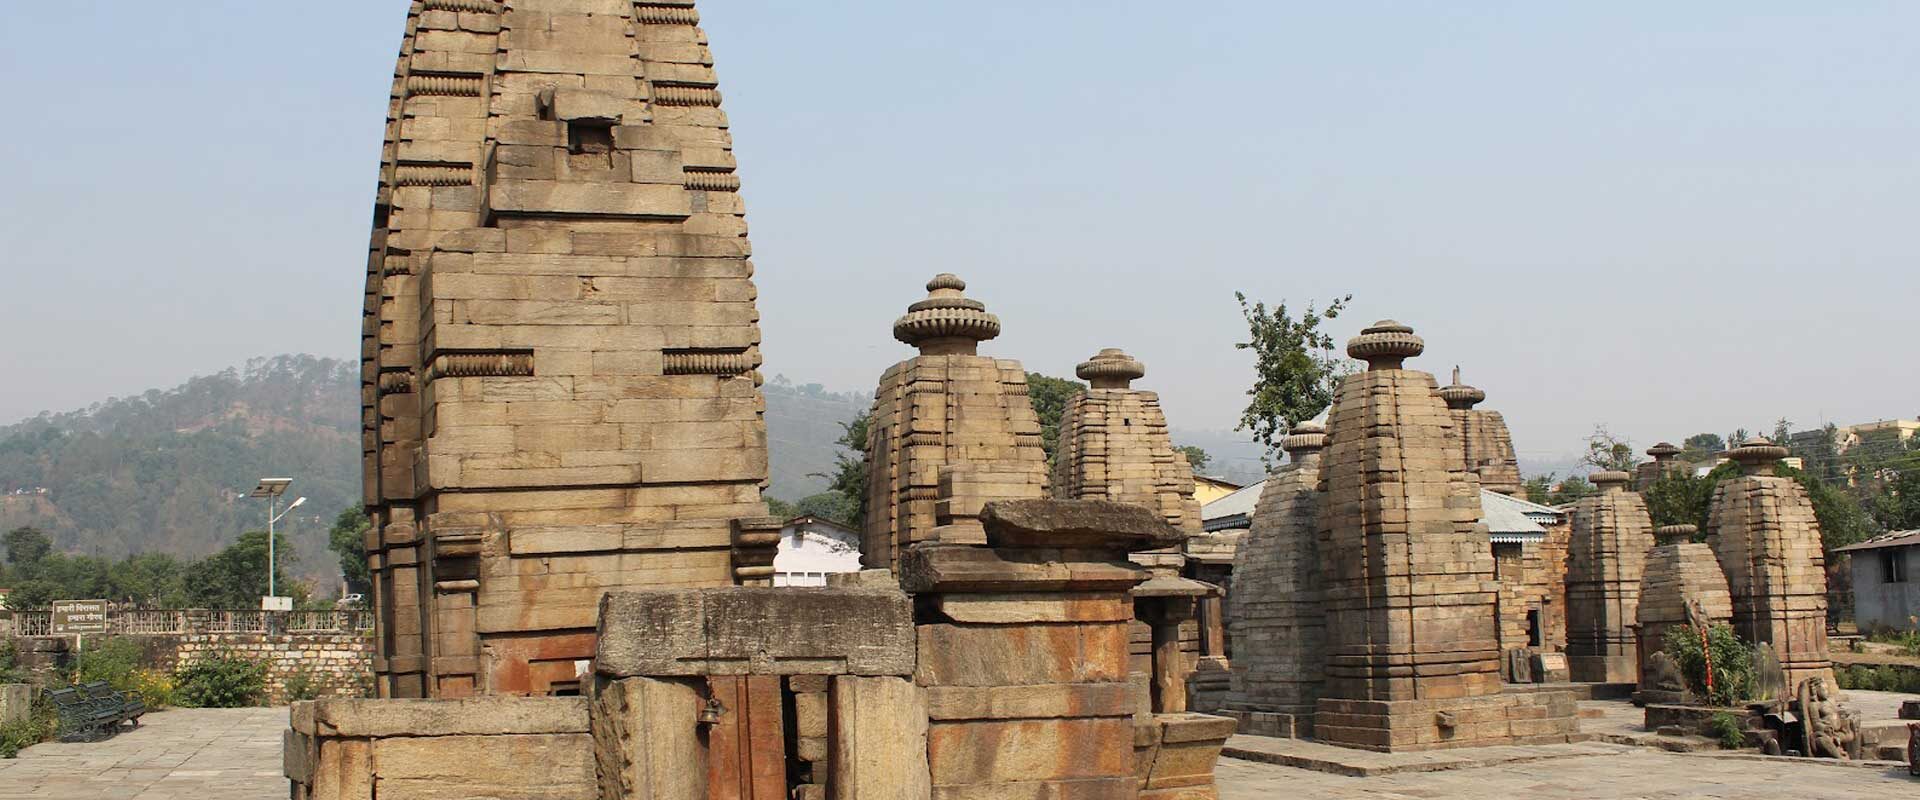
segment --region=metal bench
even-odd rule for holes
[[[115,725],[121,721],[132,722],[135,727],[139,727],[139,719],[147,710],[142,699],[135,693],[116,691],[105,681],[97,681],[77,686],[83,696],[101,708],[114,713],[117,719]]]
[[[123,719],[116,710],[104,708],[97,702],[86,697],[78,688],[66,688],[55,690],[44,690],[43,695],[57,713],[59,724],[58,736],[61,741],[95,741],[109,736]]]

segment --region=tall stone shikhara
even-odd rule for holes
[[[1807,490],[1795,479],[1775,474],[1776,464],[1788,455],[1788,449],[1760,437],[1743,443],[1727,454],[1742,467],[1743,475],[1721,481],[1715,489],[1707,532],[1731,593],[1733,631],[1747,642],[1772,644],[1778,654],[1790,688],[1811,677],[1833,681],[1826,628],[1827,588],[1821,532]]]
[[[761,535],[730,521],[765,514],[758,487],[767,474],[755,291],[731,142],[704,33],[690,1],[637,3],[626,0],[421,0],[412,5],[393,84],[368,266],[363,343],[365,501],[375,523],[367,539],[378,614],[377,684],[383,697],[539,693],[570,688],[593,650],[596,603],[610,589],[717,586],[766,569],[742,561],[732,544]]]
[[[1644,499],[1625,488],[1631,477],[1627,472],[1607,471],[1591,475],[1600,492],[1579,501],[1573,509],[1567,568],[1568,666],[1574,681],[1624,683],[1637,681],[1638,663],[1633,629],[1647,554],[1655,545],[1652,522]]]
[[[1466,470],[1475,474],[1484,488],[1505,494],[1517,494],[1522,488],[1522,480],[1510,432],[1500,411],[1475,409],[1487,396],[1483,390],[1461,383],[1460,368],[1455,367],[1451,384],[1438,390],[1452,413]]]
[[[1326,494],[1320,517],[1327,614],[1327,667],[1314,721],[1315,737],[1331,743],[1382,750],[1411,750],[1524,741],[1563,741],[1575,731],[1572,696],[1565,693],[1501,694],[1495,622],[1493,561],[1475,478],[1463,471],[1452,417],[1431,375],[1402,368],[1403,361],[1424,351],[1424,343],[1408,326],[1381,320],[1348,343],[1348,354],[1368,361],[1368,370],[1342,380],[1330,414],[1322,471]]]
[[[1322,425],[1306,423],[1295,427],[1282,442],[1292,461],[1267,478],[1247,532],[1234,559],[1235,590],[1229,595],[1232,676],[1227,708],[1242,719],[1241,732],[1290,738],[1311,736],[1313,716],[1323,680],[1327,618],[1322,585],[1324,565],[1317,531],[1322,455],[1327,438]]]
[[[890,367],[881,377],[870,419],[868,507],[862,547],[863,561],[869,568],[897,569],[900,552],[915,542],[935,540],[971,544],[985,543],[979,516],[985,501],[997,499],[1039,499],[1047,496],[1047,466],[1038,418],[1028,397],[1026,375],[1018,361],[978,356],[978,343],[998,336],[1001,322],[979,301],[964,297],[965,282],[950,274],[940,274],[927,283],[928,297],[911,305],[893,327],[894,338],[919,350],[919,355]]]

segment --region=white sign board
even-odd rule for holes
[[[293,598],[285,596],[263,596],[261,605],[262,611],[289,611],[293,610]]]
[[[56,601],[51,604],[51,634],[56,635],[73,635],[93,633],[104,633],[108,631],[107,600],[74,600],[70,601]]]

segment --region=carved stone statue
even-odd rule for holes
[[[1859,721],[1858,717],[1844,709],[1833,699],[1824,678],[1814,677],[1803,682],[1797,691],[1806,745],[1810,756],[1848,760],[1858,756],[1860,748]]]
[[[1663,692],[1683,692],[1687,691],[1683,675],[1677,663],[1666,652],[1654,652],[1648,658],[1648,688]]]

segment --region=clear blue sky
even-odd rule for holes
[[[735,130],[759,273],[768,373],[862,391],[905,352],[888,327],[933,272],[956,271],[1006,324],[987,351],[1060,376],[1102,346],[1121,346],[1144,360],[1177,428],[1230,428],[1250,377],[1233,290],[1274,303],[1357,295],[1341,336],[1380,316],[1412,323],[1430,342],[1416,366],[1444,374],[1456,362],[1510,419],[1524,455],[1570,452],[1596,421],[1645,444],[1695,431],[1920,415],[1920,371],[1914,368],[1920,226],[1920,3],[1505,3],[785,2],[709,0],[701,5]],[[381,122],[405,1],[341,0],[320,5],[251,1],[171,4],[120,2],[10,3],[0,9],[0,64],[11,78],[0,168],[1,421],[155,387],[275,352],[352,356]]]

